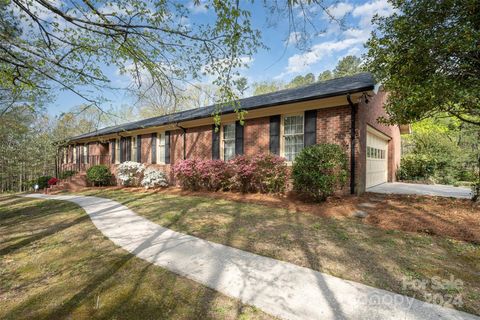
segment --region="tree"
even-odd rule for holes
[[[403,150],[400,174],[405,179],[422,179],[431,178],[438,182],[449,184],[465,181],[475,181],[480,173],[480,127],[463,122],[456,118],[444,115],[443,117],[438,117],[426,119],[412,124],[412,134],[406,135],[402,138],[402,146]],[[425,170],[425,164],[428,164],[428,170]]]
[[[166,92],[174,93],[178,81],[199,78],[205,73],[215,76],[214,84],[220,87],[221,101],[231,101],[236,97],[233,89],[235,85],[236,68],[244,65],[242,57],[251,56],[260,44],[259,32],[251,28],[249,11],[240,8],[240,2],[233,0],[208,2],[206,6],[214,11],[216,18],[210,22],[190,24],[185,22],[192,12],[186,5],[156,0],[128,0],[110,1],[56,2],[40,0],[14,0],[0,2],[0,26],[2,30],[0,37],[0,87],[24,88],[30,90],[42,88],[48,90],[55,86],[71,91],[84,99],[87,105],[100,108],[102,88],[111,87],[110,81],[102,69],[102,65],[114,66],[122,73],[130,73],[138,86],[146,74]],[[85,85],[99,89],[96,96],[81,88]],[[200,1],[194,1],[195,5],[200,5]]]
[[[315,76],[311,73],[309,73],[304,76],[300,75],[296,76],[287,86],[289,88],[294,88],[305,85],[311,84],[315,82]]]
[[[475,0],[450,0],[440,1],[434,0],[400,1],[391,1],[396,9],[394,14],[387,18],[376,17],[373,21],[377,28],[367,43],[367,66],[390,94],[386,107],[391,123],[410,123],[440,114],[447,113],[465,122],[480,126],[480,18],[480,3]]]
[[[317,82],[318,81],[324,81],[328,80],[333,79],[334,76],[330,70],[326,70],[319,74]]]
[[[277,81],[265,81],[263,82],[255,83],[251,86],[253,86],[253,94],[254,96],[273,92],[278,91],[284,88],[286,86],[282,83]]]
[[[235,88],[239,97],[243,97],[246,91],[247,89],[248,91],[248,81],[246,77],[241,77],[235,80]]]
[[[362,61],[361,59],[357,57],[352,55],[348,55],[341,59],[333,71],[333,74],[335,78],[343,77],[357,74],[363,72]]]

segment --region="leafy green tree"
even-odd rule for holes
[[[217,17],[213,21],[191,24],[185,22],[192,13],[188,6],[177,2],[153,0],[84,1],[80,4],[37,0],[0,1],[0,25],[2,29],[0,45],[0,76],[2,88],[5,83],[29,89],[50,89],[54,86],[73,92],[85,100],[86,105],[98,107],[104,100],[101,95],[101,89],[112,85],[102,70],[102,65],[114,66],[122,73],[130,74],[138,86],[147,75],[166,92],[174,92],[177,82],[202,77],[204,73],[214,76],[214,84],[219,87],[220,101],[232,101],[236,96],[234,91],[237,68],[244,65],[242,58],[251,56],[260,44],[260,33],[251,27],[250,12],[242,8],[239,2],[234,0],[218,1],[209,1],[205,4]],[[87,85],[98,89],[96,95],[81,88]],[[35,79],[44,79],[45,88]],[[194,5],[201,5],[199,1],[195,1]]]
[[[456,118],[455,117],[437,117],[423,120],[412,125],[412,134],[402,137],[403,153],[400,174],[401,178],[409,180],[422,179],[432,179],[436,182],[451,184],[463,181],[474,181],[480,172],[480,130],[477,126],[465,123]]]
[[[333,75],[335,79],[336,78],[348,76],[356,74],[363,72],[362,61],[361,59],[357,57],[352,55],[348,55],[341,59],[333,71]]]
[[[333,79],[334,76],[330,70],[326,70],[321,73],[320,73],[318,77],[318,81],[324,81],[328,80]]]
[[[393,0],[395,12],[391,17],[376,17],[373,21],[377,28],[367,43],[367,66],[390,94],[386,107],[391,123],[410,123],[436,115],[446,113],[471,124],[480,125],[480,2],[476,0],[423,0],[413,1]]]
[[[284,88],[286,86],[282,83],[277,81],[265,81],[263,82],[255,83],[251,86],[253,86],[253,94],[254,96],[273,92],[278,91]]]
[[[315,76],[312,74],[314,73],[309,73],[304,76],[300,75],[296,76],[287,86],[289,88],[294,88],[305,85],[311,84],[315,82]]]
[[[236,80],[235,81],[235,88],[238,93],[239,98],[240,97],[243,97],[245,93],[248,88],[248,81],[246,77],[241,77]]]

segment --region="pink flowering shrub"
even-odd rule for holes
[[[183,160],[173,166],[173,172],[177,181],[183,189],[192,190],[197,190],[201,189],[210,191],[229,190],[239,191],[245,193],[253,192],[272,193],[281,193],[285,191],[288,175],[285,159],[271,154],[260,154],[253,157],[243,156],[238,156],[227,162],[220,160],[207,160],[191,159]]]
[[[225,162],[221,160],[207,160],[203,161],[197,161],[197,169],[200,175],[200,179],[199,183],[201,188],[210,191],[214,191],[225,190],[229,189],[230,185],[230,179],[233,173],[230,166]]]
[[[283,193],[285,190],[288,178],[288,171],[285,159],[281,157],[270,154],[257,154],[252,160],[256,167],[255,178],[256,189],[262,193]]]
[[[187,160],[182,160],[173,166],[172,170],[177,180],[182,188],[188,190],[198,190],[200,187],[200,173],[198,169],[198,162],[201,162],[201,160],[193,159],[185,159]]]
[[[255,192],[257,191],[256,184],[256,178],[255,174],[257,169],[256,163],[249,157],[241,155],[242,156],[237,156],[229,161],[229,164],[232,166],[234,174],[231,180],[231,189],[242,192],[242,193]]]

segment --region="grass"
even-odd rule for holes
[[[240,303],[201,285],[137,258],[117,247],[97,230],[83,210],[71,203],[58,201],[29,199],[12,196],[0,196],[0,319],[221,319],[271,319],[272,317],[254,308]]]
[[[451,289],[433,289],[430,285],[425,289],[404,286],[404,281],[421,280],[431,284],[432,279],[456,279],[462,282],[458,290],[461,300],[452,307],[476,314],[480,313],[480,245],[450,238],[419,233],[383,229],[363,222],[356,218],[343,218],[319,216],[267,206],[196,196],[180,196],[175,194],[159,193],[128,192],[124,190],[92,190],[84,193],[113,199],[125,204],[139,214],[165,227],[212,241],[310,268],[346,279],[426,300],[433,294],[451,294]]]

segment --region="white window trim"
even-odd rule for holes
[[[235,127],[236,122],[228,122],[226,123],[221,125],[220,138],[220,159],[224,161],[228,161],[229,160],[225,160],[225,155],[224,150],[225,146],[224,141],[224,126],[231,125],[233,125],[234,127],[234,136],[236,133],[236,127]],[[234,138],[234,142],[235,144],[235,140]]]
[[[137,137],[135,136],[131,136],[131,161],[137,162],[137,152],[136,141]]]
[[[89,147],[87,143],[86,143],[82,146],[83,150],[82,151],[83,163],[88,163],[88,159],[87,156],[89,154],[88,149]]]
[[[157,132],[156,145],[156,158],[157,156],[156,162],[157,164],[161,164],[164,165],[165,163],[165,159],[166,151],[165,147],[166,147],[165,135],[165,131],[160,131],[162,132]],[[161,155],[162,153],[160,151],[162,147],[163,149],[163,159],[162,159]]]
[[[115,164],[120,164],[120,138],[115,138]]]
[[[304,112],[298,112],[296,113],[291,113],[283,114],[281,115],[280,124],[280,156],[284,158],[285,158],[285,138],[284,131],[285,133],[284,127],[285,121],[285,117],[298,116],[302,116],[303,118],[304,123],[303,128],[303,135],[305,135],[305,116]],[[291,161],[286,161],[287,166],[292,166],[293,162]]]
[[[77,148],[75,144],[73,147],[73,163],[76,164],[77,162]]]

